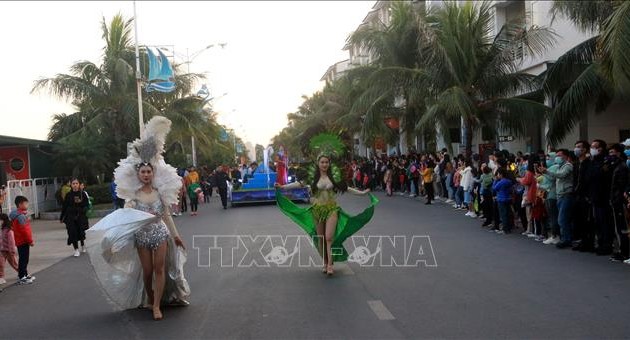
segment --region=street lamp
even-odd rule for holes
[[[189,50],[187,47],[186,52],[186,56],[187,72],[190,73],[190,65],[194,59],[198,57],[202,53],[207,50],[212,48],[216,45],[214,44],[210,44],[204,48],[199,50],[195,52],[191,55],[189,54]],[[223,50],[227,44],[228,43],[220,43],[216,44],[219,45]]]
[[[193,166],[197,167],[196,147],[194,135],[191,135],[191,144],[192,160]],[[201,89],[197,92],[197,95],[201,97],[205,94],[206,98],[210,95],[209,90],[208,90],[206,85],[204,84]],[[227,93],[227,92],[218,97],[213,97],[209,98],[209,99],[205,99],[200,108],[200,110],[202,110],[206,103],[207,103],[215,99],[218,99],[223,97],[227,95],[229,93]]]
[[[190,73],[190,65],[195,58],[205,51],[214,47],[216,44],[211,44],[206,46],[206,47],[195,52],[191,55],[189,54],[189,50],[190,49],[186,48],[186,55],[187,73]],[[195,140],[194,136],[191,136],[191,142],[192,158],[193,166],[197,167],[197,160],[196,153]],[[202,87],[202,90],[198,91],[198,96],[201,92],[202,94],[210,95],[206,87],[203,93],[204,87]],[[226,42],[218,43],[218,44],[223,50],[227,44]],[[205,101],[208,102],[211,100],[215,99],[214,97]],[[225,92],[221,97],[227,95]],[[175,54],[174,50],[173,52],[174,56]]]

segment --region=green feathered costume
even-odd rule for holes
[[[311,237],[319,253],[323,256],[322,249],[316,246],[319,244],[316,228],[318,219],[325,219],[331,211],[338,211],[338,219],[333,243],[331,247],[333,261],[347,261],[349,254],[342,244],[345,240],[354,234],[370,221],[374,213],[374,207],[378,203],[378,199],[374,195],[369,194],[370,200],[370,204],[364,211],[357,215],[352,216],[336,205],[336,202],[321,204],[315,204],[306,208],[299,207],[286,197],[277,188],[276,193],[277,204],[281,211],[293,221]],[[329,157],[339,156],[343,150],[343,144],[338,136],[330,134],[320,134],[312,139],[310,145],[314,154],[325,155]],[[335,182],[342,182],[341,173],[338,167],[331,163],[331,168]],[[312,182],[316,169],[314,164],[309,170],[310,183]],[[327,193],[331,194],[330,190],[318,190],[317,196],[323,195]]]

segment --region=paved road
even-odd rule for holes
[[[213,253],[209,267],[198,266],[198,261],[207,265],[208,253],[192,248],[194,235],[299,235],[297,228],[272,205],[233,208],[223,211],[217,202],[210,206],[202,206],[200,216],[177,218],[180,231],[189,246],[189,259],[186,273],[192,288],[191,306],[184,308],[167,308],[163,322],[153,322],[148,311],[120,311],[108,301],[98,285],[87,257],[68,258],[39,273],[36,284],[29,286],[11,286],[0,294],[0,338],[227,338],[604,338],[620,338],[629,336],[630,266],[612,263],[603,258],[542,245],[518,235],[497,235],[480,229],[479,223],[444,205],[426,206],[417,201],[401,197],[388,198],[379,194],[381,202],[371,223],[362,230],[362,235],[428,235],[431,241],[421,243],[424,253],[421,257],[434,266],[398,267],[364,267],[355,263],[338,264],[336,276],[327,279],[316,267],[302,268],[294,264],[289,267],[247,268],[220,268]],[[379,257],[399,259],[409,252],[417,259],[417,245],[406,243],[408,249],[383,246]],[[347,210],[357,212],[367,204],[367,198],[347,195],[340,200]],[[246,242],[253,251],[246,259],[261,262],[253,245],[264,245],[264,239]],[[313,254],[312,248],[300,247],[307,254]],[[203,245],[203,238],[195,241],[197,246]],[[434,253],[436,263],[430,263]]]

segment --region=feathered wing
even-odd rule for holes
[[[156,157],[161,155],[165,152],[164,145],[165,145],[167,136],[170,131],[172,122],[168,118],[161,116],[155,116],[145,125],[145,136],[149,136],[155,140],[156,150]]]
[[[333,163],[331,164],[331,168],[333,176],[335,183],[341,183],[343,179],[341,170],[339,166],[337,164]]]
[[[182,186],[182,179],[177,175],[177,170],[162,159],[158,161],[158,167],[154,166],[155,172],[154,185],[158,191],[163,202],[168,205],[178,204],[179,200],[179,193]]]
[[[306,184],[310,185],[313,183],[317,169],[316,165],[313,163],[312,162],[310,166],[308,166],[307,171]]]

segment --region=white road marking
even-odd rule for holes
[[[381,300],[371,300],[366,302],[368,303],[368,304],[379,320],[394,320],[395,318],[391,312],[386,307]]]

